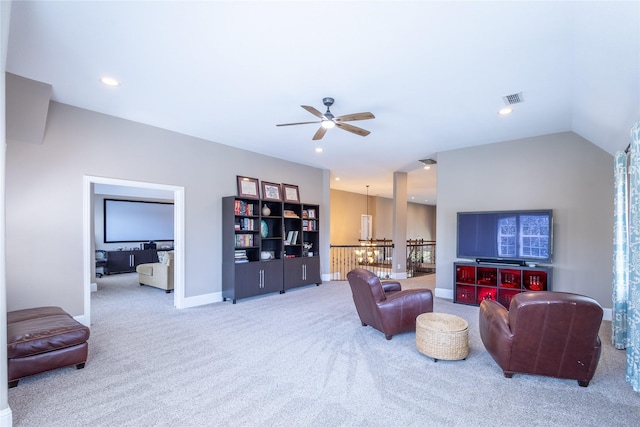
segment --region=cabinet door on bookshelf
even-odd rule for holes
[[[261,293],[283,292],[283,260],[272,260],[259,263],[263,273]]]
[[[225,298],[231,298],[235,304],[237,299],[275,292],[280,292],[283,290],[282,285],[283,282],[282,263],[281,259],[261,262],[252,262],[235,265],[235,285],[231,293],[225,294]]]
[[[235,284],[231,298],[235,304],[237,298],[238,299],[258,295],[261,289],[261,283],[260,262],[250,262],[248,263],[234,265],[235,271]]]
[[[286,259],[284,262],[284,290],[311,284],[317,284],[321,283],[319,257],[296,257],[298,258]]]

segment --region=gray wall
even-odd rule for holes
[[[554,213],[553,290],[579,293],[593,297],[604,307],[611,308],[613,213],[613,157],[609,154],[572,132],[567,132],[520,140],[438,153],[437,258],[437,287],[439,295],[450,294],[453,287],[453,263],[456,259],[456,215],[457,211],[528,209],[551,208]]]
[[[221,197],[236,194],[236,175],[244,175],[272,182],[284,182],[298,184],[302,202],[323,204],[324,185],[328,185],[322,170],[253,153],[58,103],[51,102],[44,140],[41,145],[8,140],[6,165],[7,305],[8,310],[40,305],[59,305],[75,316],[83,313],[83,176],[88,175],[185,187],[185,298],[221,291]]]

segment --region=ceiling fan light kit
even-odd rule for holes
[[[337,116],[337,117],[330,111],[330,107],[334,104],[334,99],[330,97],[323,98],[323,103],[327,108],[326,112],[323,114],[315,108],[311,106],[301,105],[301,107],[322,120],[319,121],[309,122],[302,122],[282,124],[278,124],[275,126],[286,126],[316,123],[320,123],[320,127],[314,135],[312,139],[317,140],[321,139],[329,128],[337,127],[360,136],[366,136],[370,134],[370,131],[345,123],[349,121],[366,120],[376,118],[371,112],[366,112]]]

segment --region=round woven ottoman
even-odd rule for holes
[[[439,360],[456,360],[465,359],[469,353],[468,340],[468,324],[466,320],[454,315],[443,313],[423,313],[416,318],[416,344],[418,351],[434,359],[435,363]]]

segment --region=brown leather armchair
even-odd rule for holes
[[[528,292],[517,294],[511,301],[508,311],[500,304],[492,300],[483,300],[480,306],[479,317],[479,328],[482,341],[486,349],[503,371],[505,377],[510,378],[516,373],[530,374],[577,380],[580,386],[587,387],[594,374],[599,361],[601,350],[601,343],[598,333],[602,321],[603,311],[599,304],[591,298],[576,294],[550,291],[548,292]]]
[[[356,268],[347,274],[357,312],[363,326],[369,325],[383,333],[388,341],[393,335],[404,332],[415,331],[417,315],[433,311],[433,298],[430,289],[420,289],[402,290],[399,281],[388,281],[382,282],[373,272],[360,268]]]

